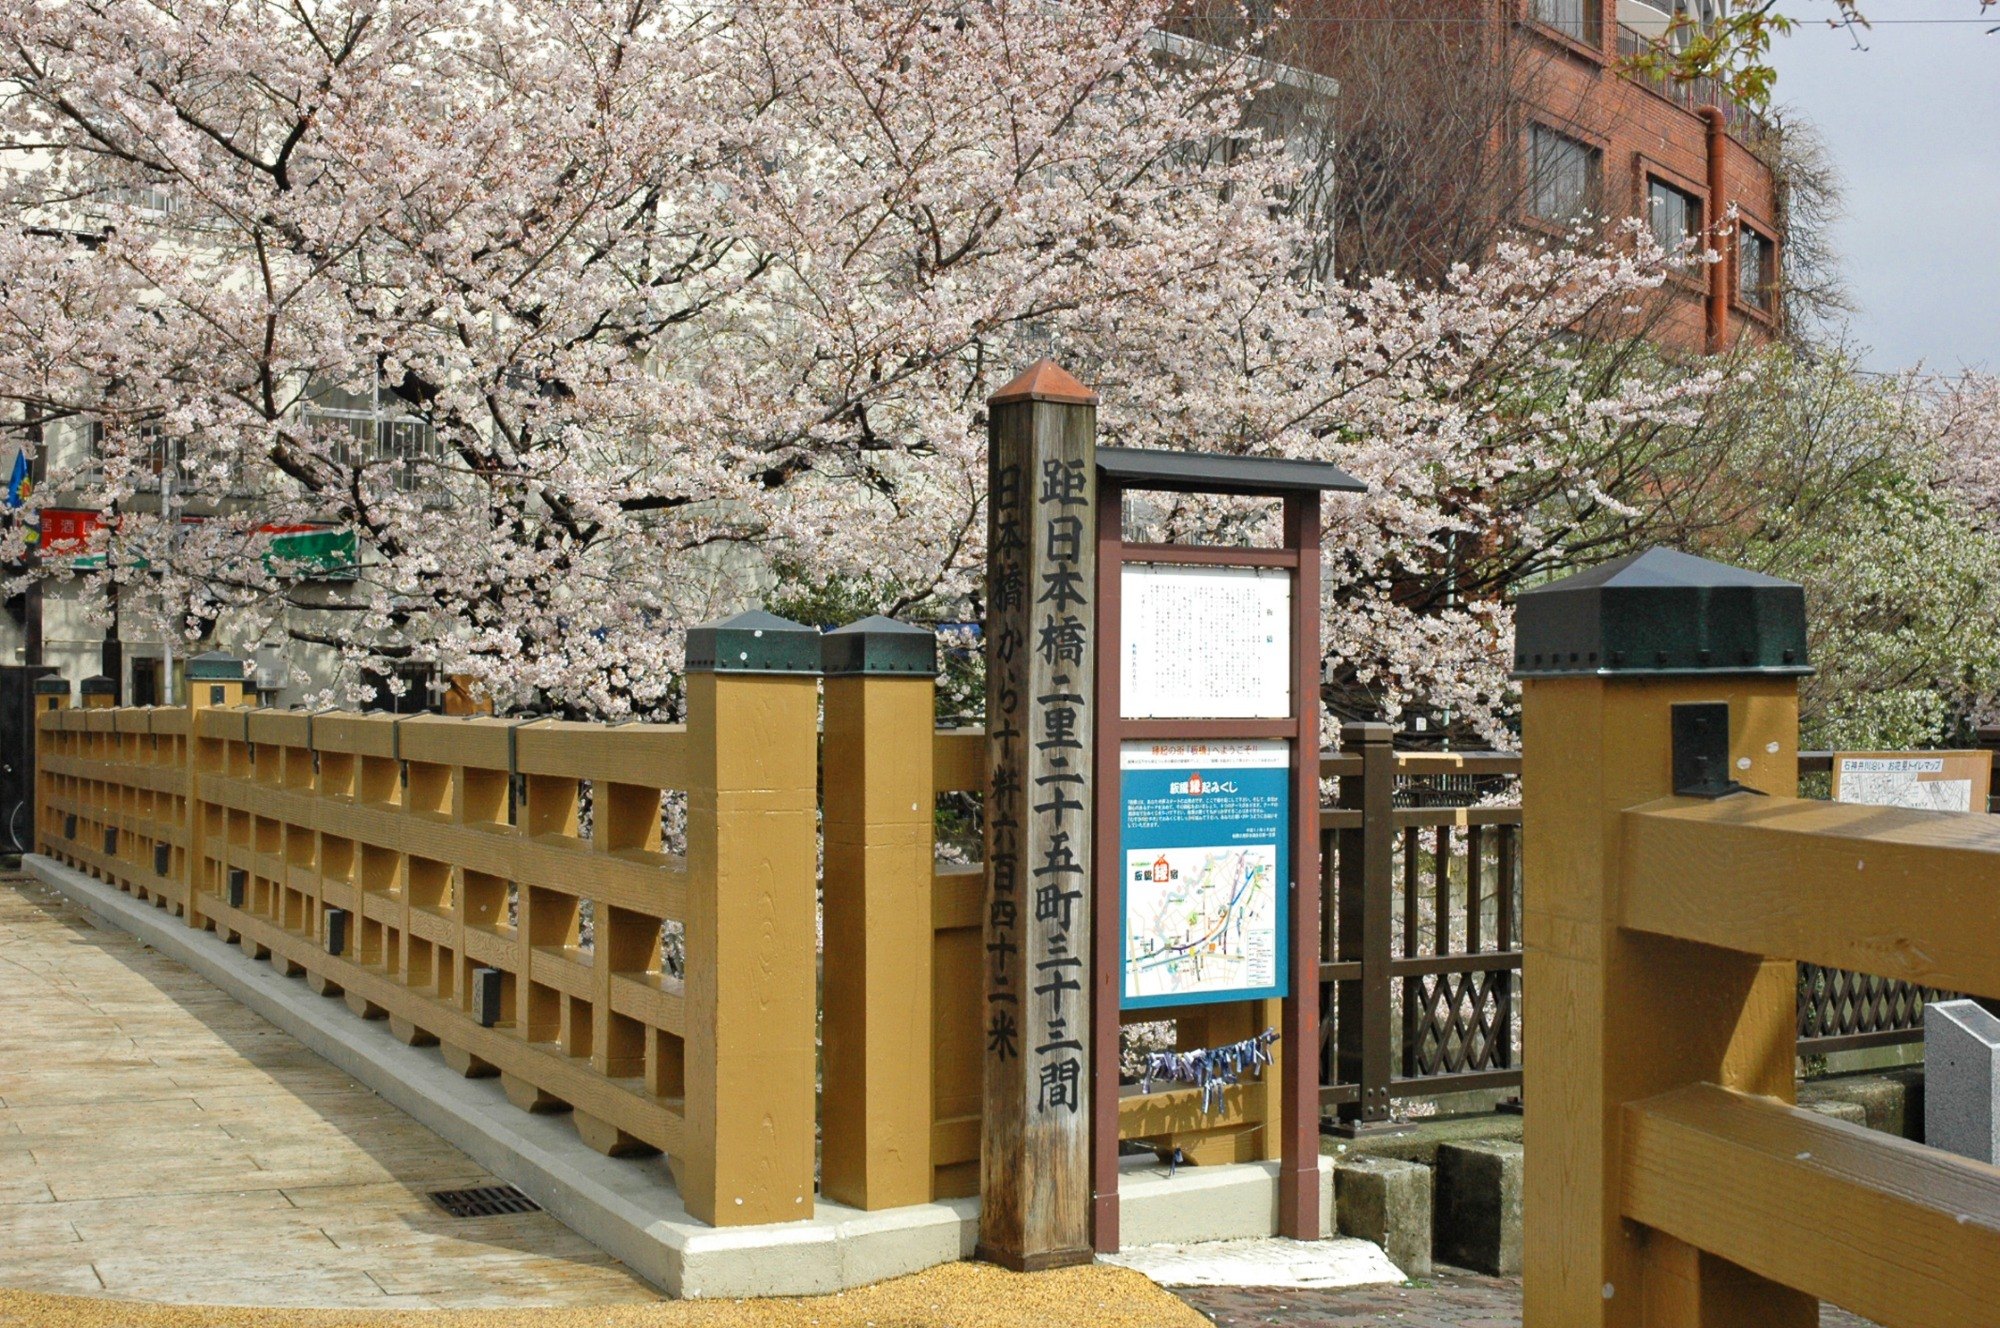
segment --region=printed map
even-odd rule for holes
[[[1277,857],[1274,843],[1206,847],[1167,847],[1126,853],[1125,997],[1189,996],[1211,991],[1266,987],[1278,981],[1275,936]]]
[[[1835,799],[1841,802],[1932,811],[1968,812],[1973,809],[1974,791],[1970,778],[1946,778],[1944,755],[1862,756],[1841,754],[1837,756]],[[1973,759],[1983,763],[1992,759],[1981,752]]]
[[[1935,811],[1965,812],[1971,810],[1971,782],[1966,780],[1919,780],[1915,774],[1870,772],[1866,773],[1844,773],[1840,802]]]

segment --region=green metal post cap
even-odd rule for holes
[[[821,667],[826,676],[937,676],[936,636],[931,630],[876,614],[832,631],[820,637]]]
[[[817,674],[820,670],[819,633],[813,629],[762,610],[751,610],[696,627],[687,632],[686,667],[690,672]]]
[[[78,688],[83,696],[99,695],[115,695],[117,691],[117,683],[113,678],[103,675],[97,675],[83,680]]]
[[[241,658],[224,651],[210,651],[190,657],[185,668],[185,677],[190,681],[242,681],[245,677]]]
[[[67,679],[59,676],[46,676],[35,679],[32,689],[34,695],[70,695],[71,686]]]
[[[1525,591],[1517,597],[1515,677],[1676,675],[1711,673],[1808,675],[1804,590],[1799,584],[1656,546],[1557,582]]]

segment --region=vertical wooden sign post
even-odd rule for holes
[[[989,399],[988,569],[986,591],[988,786],[985,814],[984,1126],[981,1139],[981,1209],[977,1256],[1015,1270],[1034,1270],[1094,1260],[1091,1230],[1091,904],[1095,544],[1095,394],[1045,359]]]

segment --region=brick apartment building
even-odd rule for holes
[[[1699,233],[1723,256],[1673,302],[1661,338],[1680,345],[1720,351],[1744,336],[1761,341],[1777,334],[1779,317],[1780,205],[1776,178],[1766,156],[1776,146],[1772,129],[1703,82],[1678,85],[1621,72],[1626,61],[1667,30],[1673,14],[1640,0],[1501,0],[1522,18],[1512,37],[1554,53],[1538,64],[1540,85],[1523,131],[1531,176],[1539,177],[1529,199],[1560,206],[1569,183],[1562,172],[1579,173],[1606,215],[1644,217],[1664,242]],[[1712,17],[1721,0],[1680,0],[1696,22]]]
[[[1367,149],[1380,156],[1381,194],[1404,190],[1403,210],[1349,208],[1334,244],[1367,270],[1373,229],[1425,227],[1438,215],[1458,211],[1488,214],[1490,229],[1460,222],[1458,233],[1440,237],[1430,265],[1393,250],[1399,271],[1473,258],[1505,228],[1564,232],[1578,216],[1644,219],[1668,246],[1691,236],[1723,261],[1675,279],[1654,314],[1653,338],[1677,349],[1711,352],[1777,335],[1781,320],[1782,212],[1779,186],[1770,163],[1777,149],[1776,131],[1705,81],[1681,85],[1635,72],[1630,57],[1686,34],[1674,21],[1705,25],[1721,15],[1726,0],[1295,0],[1284,18],[1271,17],[1269,50],[1280,62],[1335,78],[1344,166],[1365,173]]]

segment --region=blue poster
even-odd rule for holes
[[[1236,742],[1127,742],[1121,748],[1121,915],[1123,919],[1121,1007],[1162,1007],[1286,995],[1289,897],[1290,743],[1280,740]]]

